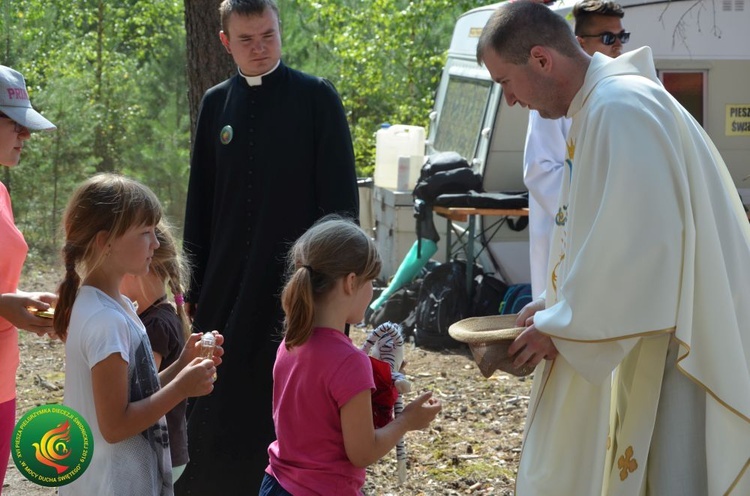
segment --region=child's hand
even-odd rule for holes
[[[425,392],[406,406],[400,416],[407,422],[408,430],[421,430],[426,428],[442,409],[442,405],[439,400],[432,398],[432,392]]]
[[[214,375],[216,372],[216,367],[212,361],[207,359],[196,358],[182,369],[174,380],[186,398],[206,395],[212,392],[214,387]]]
[[[201,333],[192,333],[186,342],[179,359],[182,363],[186,364],[201,356],[201,347],[200,342],[202,335]],[[213,354],[213,361],[215,366],[221,365],[224,352],[222,345],[224,340],[224,336],[214,330],[213,332],[216,342]]]

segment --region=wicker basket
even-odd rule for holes
[[[516,326],[517,315],[496,315],[498,316],[476,317],[468,318],[455,323],[449,327],[449,333],[455,340],[467,343],[482,374],[485,378],[489,378],[498,369],[518,377],[526,376],[532,373],[535,368],[527,364],[517,368],[513,364],[513,357],[508,355],[508,348],[525,328]]]

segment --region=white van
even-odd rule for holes
[[[622,25],[633,34],[624,51],[647,45],[652,48],[658,73],[665,86],[694,116],[704,127],[721,153],[746,204],[750,203],[750,174],[750,16],[750,0],[620,0],[625,13]],[[476,63],[476,45],[481,31],[498,4],[493,4],[466,12],[457,21],[437,94],[427,141],[427,153],[454,150],[467,157],[484,177],[484,186],[487,191],[525,190],[522,177],[523,152],[529,112],[519,106],[509,107],[502,97],[501,87],[491,81],[488,71]],[[529,282],[528,231],[518,232],[502,229],[488,242],[490,255],[501,265],[504,278],[512,283]],[[568,19],[576,0],[563,0],[550,7]],[[497,219],[480,217],[478,222],[488,224]],[[491,261],[482,260],[484,267],[491,267]]]

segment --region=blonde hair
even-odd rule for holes
[[[155,230],[156,237],[161,245],[154,252],[149,270],[162,281],[167,284],[175,299],[177,313],[182,324],[183,334],[187,340],[190,334],[190,322],[184,308],[184,294],[187,289],[185,285],[190,279],[190,271],[187,263],[181,255],[173,235],[171,227],[165,219],[161,219]]]
[[[96,175],[82,183],[73,194],[66,208],[63,218],[63,227],[65,238],[62,254],[65,267],[65,276],[58,289],[59,298],[56,306],[53,327],[58,336],[62,339],[66,338],[72,307],[82,279],[100,266],[106,255],[95,248],[96,237],[101,232],[107,233],[107,243],[121,236],[132,227],[142,225],[156,225],[161,218],[162,208],[155,194],[147,187],[136,181],[116,174],[104,173]]]
[[[381,269],[381,261],[374,243],[361,228],[351,221],[337,216],[326,216],[315,224],[297,240],[291,249],[288,258],[288,269],[289,275],[281,296],[282,307],[285,314],[284,326],[285,342],[287,349],[304,344],[311,336],[314,319],[314,304],[316,299],[329,292],[338,279],[354,273],[361,284],[378,276]]]

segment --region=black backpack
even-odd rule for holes
[[[475,317],[497,315],[501,313],[501,307],[506,293],[508,289],[508,285],[499,279],[488,274],[480,275],[474,290],[474,294],[471,307],[470,316]]]
[[[403,324],[409,317],[413,313],[417,303],[418,295],[422,280],[418,278],[391,294],[381,307],[376,310],[366,319],[366,323],[374,328],[386,322],[390,322]]]
[[[423,200],[428,205],[432,205],[437,197],[443,194],[464,193],[471,191],[482,191],[482,176],[473,170],[468,162],[456,152],[442,152],[429,155],[421,170],[419,178],[412,194],[415,199]]]
[[[415,311],[415,324],[414,328],[415,344],[420,347],[433,348],[447,348],[458,347],[460,343],[452,339],[447,331],[450,325],[469,316],[470,308],[466,284],[466,262],[457,260],[453,260],[437,266],[424,277],[420,288]],[[475,265],[475,274],[481,273],[481,269]]]

